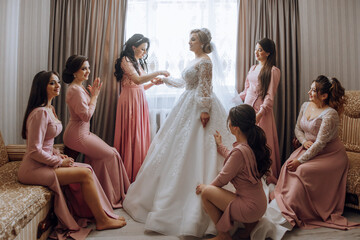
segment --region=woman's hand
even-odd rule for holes
[[[197,195],[201,194],[203,190],[204,190],[207,185],[203,184],[199,184],[196,188],[196,193]]]
[[[96,78],[94,81],[93,85],[88,85],[88,90],[90,91],[91,95],[92,96],[97,97],[99,95],[102,85],[102,81],[101,83],[100,78]]]
[[[256,116],[256,123],[257,125],[260,121],[262,117],[262,114],[257,113]]]
[[[303,145],[304,148],[307,149],[308,149],[312,146],[313,142],[311,141],[306,141]]]
[[[217,145],[221,145],[222,143],[222,136],[221,135],[217,130],[215,135],[214,133],[214,138]]]
[[[288,170],[294,172],[292,171],[296,171],[296,170],[301,163],[297,160],[299,159],[291,159],[293,160],[289,160],[286,166]]]
[[[170,76],[170,73],[167,71],[159,71],[159,74],[157,75],[162,75],[166,77]]]
[[[153,83],[155,85],[160,85],[164,83],[161,78],[157,77],[153,79],[152,78],[151,83]]]
[[[210,119],[210,115],[206,112],[202,112],[200,116],[200,119],[203,126],[203,128],[205,128],[207,124]]]
[[[73,165],[74,161],[74,159],[69,157],[67,157],[63,159],[62,162],[61,167],[71,167]]]

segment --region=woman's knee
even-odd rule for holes
[[[213,195],[215,190],[216,190],[216,187],[211,185],[207,185],[203,190],[201,193],[201,197],[203,200],[207,200]]]
[[[84,167],[83,167],[79,169],[80,171],[79,170],[80,177],[82,182],[88,182],[93,181],[92,174],[92,173],[91,169]]]

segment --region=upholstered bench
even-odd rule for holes
[[[349,165],[350,165],[347,179],[346,198],[346,202],[345,206],[360,210],[360,90],[355,91],[346,91],[347,100],[347,104],[345,106],[344,113],[341,117],[341,122],[339,134],[342,141],[346,149],[349,160]]]
[[[43,221],[48,214],[53,204],[52,197],[53,193],[47,188],[42,186],[24,185],[18,182],[17,174],[21,161],[22,157],[25,152],[26,146],[24,145],[9,145],[5,147],[0,131],[0,239],[35,239],[47,239],[51,229],[49,229],[43,234],[37,237],[39,222]]]

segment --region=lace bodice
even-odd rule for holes
[[[201,58],[200,60],[194,61],[188,66],[183,70],[182,75],[180,79],[176,79],[172,77],[163,78],[164,83],[171,87],[182,88],[185,86],[187,91],[196,91],[196,103],[199,105],[201,112],[209,112],[211,108],[212,81],[212,63],[210,59]]]
[[[300,111],[295,129],[295,134],[300,143],[303,144],[307,141],[311,141],[314,143],[312,145],[298,160],[303,163],[309,160],[318,154],[325,147],[327,143],[338,137],[338,133],[339,117],[337,111],[330,107],[326,109],[317,117],[313,119],[307,119],[304,114],[309,103],[310,102],[305,102],[302,106]]]

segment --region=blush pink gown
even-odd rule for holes
[[[81,86],[72,84],[67,88],[66,98],[66,102],[68,106],[70,114],[70,119],[63,136],[64,144],[68,147],[85,155],[85,162],[91,165],[97,176],[106,195],[114,208],[118,208],[122,207],[122,202],[130,183],[120,156],[116,149],[111,147],[96,135],[90,132],[90,121],[95,109],[95,105],[90,105],[90,94]]]
[[[337,112],[330,107],[326,109],[317,117],[313,119],[307,119],[304,114],[309,103],[303,103],[297,122],[295,130],[296,137],[302,144],[306,141],[313,141],[312,146],[307,150],[301,146],[293,152],[287,161],[294,159],[298,159],[302,164],[298,167],[296,171],[292,172],[286,168],[287,162],[283,165],[274,193],[277,203],[284,217],[294,226],[296,225],[301,228],[309,229],[317,227],[327,227],[339,229],[348,229],[353,226],[360,225],[355,223],[349,223],[346,218],[342,216],[345,199],[347,174],[349,165],[347,155],[344,147],[338,136],[339,117]]]
[[[266,210],[267,205],[267,201],[258,172],[255,156],[252,150],[248,144],[241,143],[241,144],[235,142],[233,145],[234,148],[230,151],[222,145],[218,145],[218,151],[225,159],[224,166],[219,174],[211,184],[218,187],[222,187],[230,182],[235,186],[237,196],[226,208],[223,214],[215,227],[220,231],[227,232],[233,227],[233,221],[237,221],[243,223],[250,223],[258,221],[262,217]]]
[[[280,71],[277,67],[273,66],[272,70],[270,83],[268,89],[267,94],[263,100],[259,93],[258,86],[259,88],[259,82],[258,78],[260,71],[255,70],[255,65],[250,68],[247,76],[244,89],[239,95],[245,104],[249,104],[255,109],[256,113],[260,112],[264,113],[258,125],[260,127],[264,130],[267,139],[267,143],[271,150],[271,156],[272,164],[271,168],[274,177],[278,177],[281,168],[281,164],[277,131],[273,111],[273,104],[279,82],[280,82]]]
[[[147,102],[144,90],[144,86],[135,84],[132,80],[133,76],[139,75],[131,62],[125,57],[121,61],[121,66],[124,72],[122,83],[121,93],[118,99],[117,108],[114,141],[114,146],[119,152],[123,159],[127,174],[131,182],[134,182],[138,172],[147,154],[151,142],[151,138],[148,103]],[[140,76],[145,74],[144,70],[139,66]]]
[[[40,107],[33,110],[28,117],[26,125],[27,133],[27,147],[26,152],[20,166],[18,174],[18,178],[21,183],[28,184],[42,185],[48,187],[55,193],[54,204],[54,211],[59,221],[55,229],[56,237],[60,239],[67,239],[67,237],[71,237],[75,239],[85,239],[91,230],[90,228],[85,228],[88,220],[83,218],[92,218],[93,216],[85,202],[80,191],[75,191],[79,188],[79,184],[71,184],[67,186],[60,186],[54,168],[59,167],[62,161],[58,151],[53,149],[54,139],[62,130],[62,126],[61,122],[52,118],[48,111],[44,107]],[[107,215],[113,218],[119,218],[114,213],[112,207],[94,173],[93,177],[102,206]],[[80,163],[75,163],[73,167],[86,167],[92,169],[89,165]],[[67,193],[63,194],[62,187]]]

